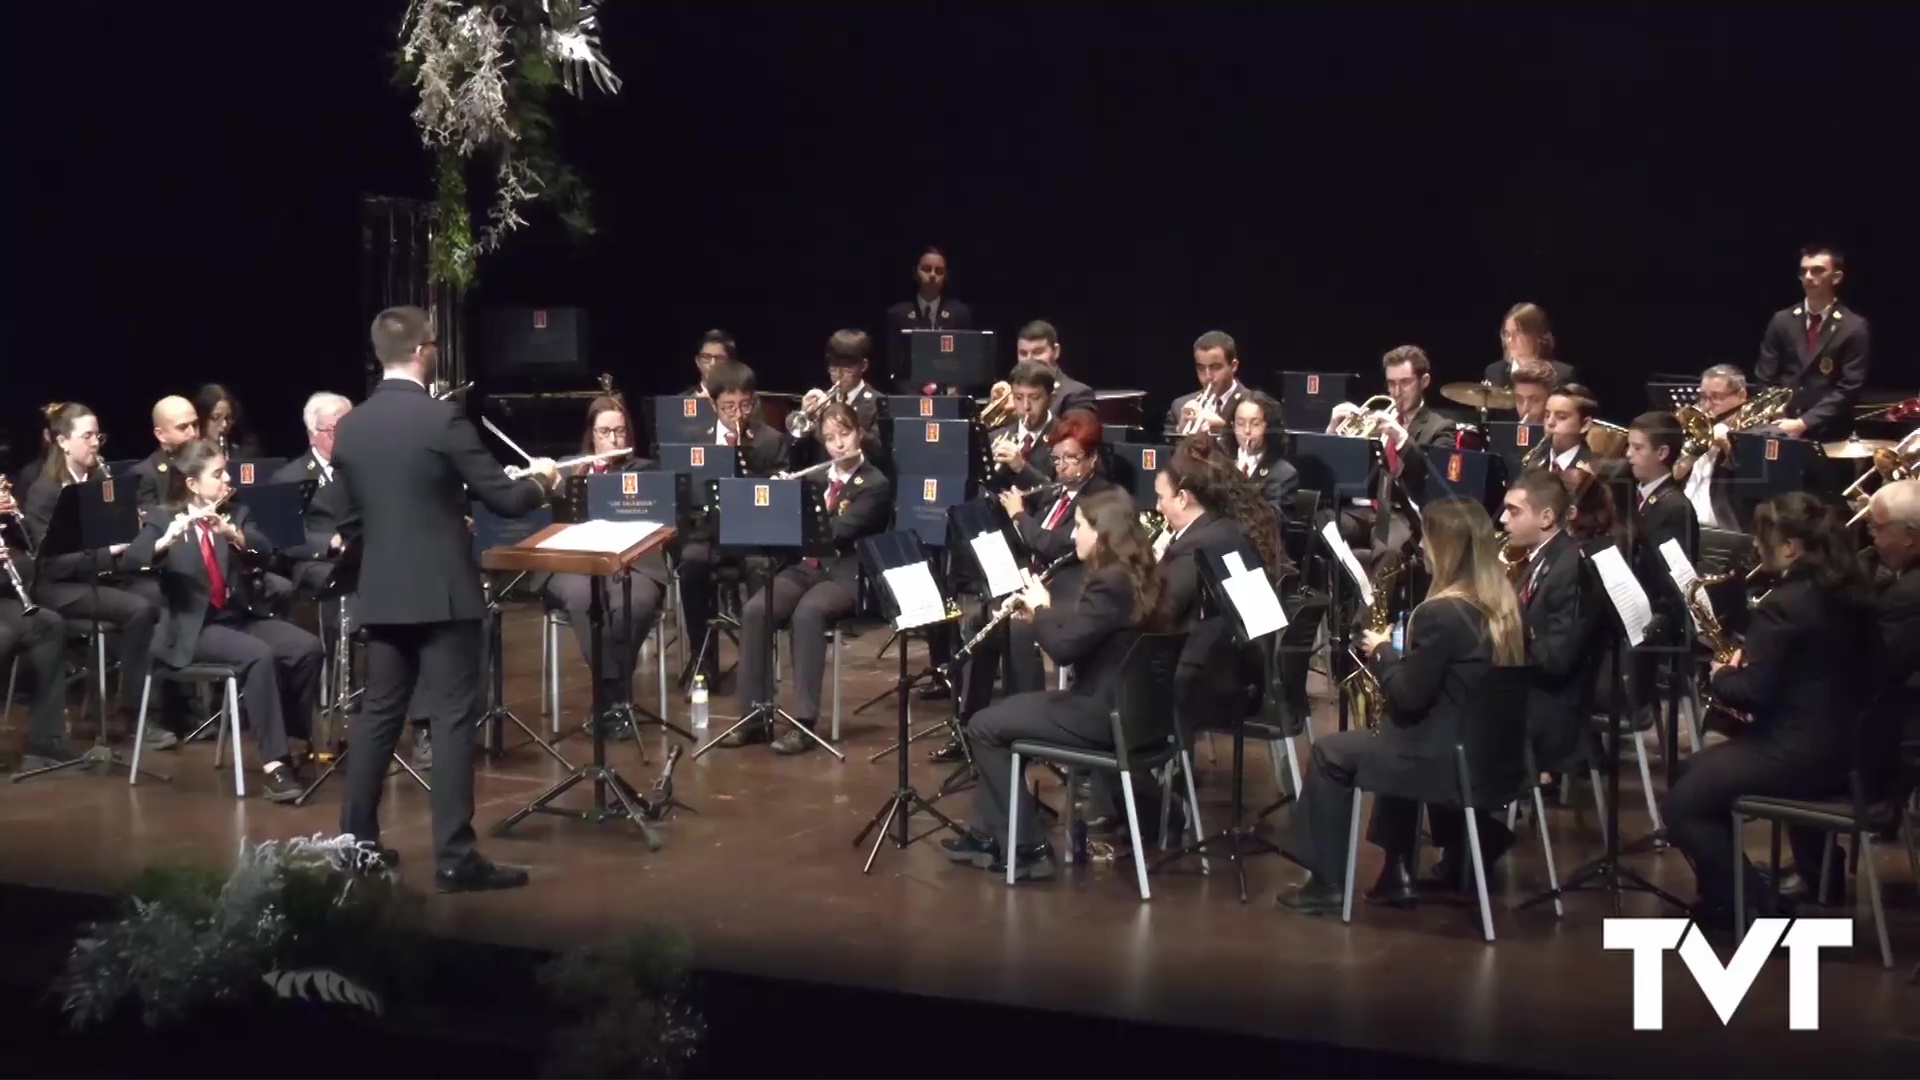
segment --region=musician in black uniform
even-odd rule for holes
[[[1845,792],[1852,749],[1848,737],[1854,719],[1876,688],[1874,627],[1869,586],[1853,540],[1836,511],[1808,493],[1794,492],[1772,497],[1755,510],[1754,534],[1763,565],[1780,582],[1753,610],[1742,647],[1729,663],[1713,665],[1710,692],[1729,708],[1750,714],[1752,719],[1732,741],[1704,750],[1683,762],[1684,772],[1663,803],[1669,839],[1692,863],[1699,891],[1693,919],[1710,925],[1731,923],[1734,836],[1730,814],[1733,800],[1746,794],[1817,800]],[[1822,866],[1824,832],[1788,828],[1795,864],[1805,876]],[[1759,873],[1743,857],[1738,861],[1748,898],[1764,897]]]
[[[831,464],[826,471],[824,508],[831,520],[835,555],[807,558],[778,572],[769,587],[746,601],[742,611],[740,700],[743,714],[755,702],[773,700],[772,673],[766,668],[768,635],[791,623],[795,719],[810,731],[818,724],[828,625],[854,612],[860,563],[855,545],[858,540],[884,531],[892,508],[892,484],[878,468],[865,460],[857,415],[845,403],[830,403],[822,409],[819,431]],[[813,750],[816,741],[791,728],[773,740],[773,751],[787,756]],[[721,742],[724,747],[742,747],[769,738],[767,724],[751,724],[736,729]]]
[[[196,406],[184,397],[170,396],[157,401],[152,410],[153,432],[158,445],[154,452],[133,467],[139,508],[144,517],[166,499],[170,484],[167,474],[173,454],[187,443],[199,437],[199,419]]]
[[[1544,439],[1523,458],[1523,467],[1529,469],[1539,468],[1555,473],[1574,468],[1591,468],[1593,456],[1587,440],[1587,434],[1598,414],[1598,403],[1586,388],[1577,383],[1559,386],[1548,399]]]
[[[1029,360],[1017,363],[1008,379],[1013,420],[988,434],[994,467],[983,486],[996,490],[1011,486],[1032,490],[1046,484],[1052,473],[1049,437],[1055,419],[1051,406],[1056,380],[1055,370],[1043,363]]]
[[[711,329],[703,334],[695,358],[697,377],[696,383],[684,392],[684,397],[708,396],[707,379],[713,368],[720,364],[739,361],[736,341],[729,333],[720,329]]]
[[[121,663],[120,695],[114,718],[129,731],[137,713],[158,615],[160,591],[154,579],[134,574],[142,565],[128,555],[129,543],[75,553],[50,554],[45,539],[62,490],[70,484],[112,479],[122,499],[135,484],[125,478],[109,478],[97,452],[101,437],[96,415],[85,405],[68,401],[49,418],[54,439],[41,476],[35,479],[25,498],[24,513],[37,556],[32,590],[39,602],[74,623],[97,620],[103,625],[118,628]],[[160,751],[177,745],[177,737],[155,725],[147,731],[147,747]]]
[[[217,383],[206,383],[197,390],[193,399],[196,412],[201,421],[200,437],[215,444],[230,460],[243,461],[259,457],[262,449],[253,433],[237,397],[226,387]]]
[[[1787,436],[1823,440],[1844,439],[1852,428],[1852,409],[1867,378],[1870,366],[1870,335],[1867,321],[1838,301],[1837,292],[1845,277],[1845,254],[1832,247],[1815,245],[1801,249],[1799,278],[1805,295],[1801,303],[1774,313],[1763,336],[1754,373],[1756,382],[1765,387],[1782,386],[1793,391],[1788,418],[1776,424]]]
[[[243,715],[257,739],[268,801],[290,802],[304,790],[292,766],[289,736],[308,739],[318,698],[323,649],[318,637],[298,627],[255,611],[261,599],[249,581],[246,557],[271,552],[271,541],[252,526],[246,504],[220,508],[232,491],[226,457],[212,441],[196,440],[183,445],[173,456],[171,490],[157,513],[151,515],[128,554],[135,562],[156,567],[165,599],[155,639],[154,660],[174,670],[196,663],[231,665],[239,676]]]
[[[63,728],[66,680],[65,625],[59,614],[42,605],[29,612],[26,605],[33,602],[34,563],[29,553],[32,541],[21,517],[21,510],[8,487],[0,485],[0,546],[5,548],[0,563],[10,562],[25,589],[16,592],[11,575],[0,571],[0,669],[18,659],[29,672],[35,696],[29,716],[21,767],[24,771],[65,762],[78,756],[65,741]]]
[[[307,538],[304,544],[281,552],[293,560],[292,580],[311,591],[323,589],[332,573],[333,538],[338,532],[337,492],[324,500],[320,493],[331,485],[333,477],[331,457],[337,425],[352,409],[352,403],[343,396],[328,392],[319,392],[310,396],[301,412],[309,443],[308,452],[286,463],[271,476],[270,482],[278,484],[312,481],[315,485],[314,494],[308,505],[304,523]]]
[[[1016,362],[1032,362],[1044,364],[1055,372],[1055,384],[1050,408],[1053,416],[1059,418],[1074,410],[1096,411],[1096,394],[1090,386],[1073,378],[1064,371],[1061,363],[1063,348],[1058,331],[1049,321],[1035,320],[1023,326],[1016,336]]]
[[[1575,382],[1576,374],[1572,365],[1554,358],[1555,342],[1546,313],[1538,304],[1523,301],[1511,308],[1502,321],[1500,336],[1504,358],[1489,365],[1483,375],[1483,381],[1497,387],[1512,387],[1514,373],[1521,364],[1539,362],[1551,365],[1557,386]]]
[[[1905,687],[1895,698],[1905,740],[1909,743],[1920,741],[1920,479],[1908,479],[1883,484],[1871,497],[1868,521],[1876,564],[1874,575],[1877,619],[1881,638],[1881,656],[1893,685]]]
[[[1262,496],[1282,521],[1294,517],[1294,494],[1299,486],[1298,470],[1281,454],[1284,448],[1280,440],[1271,437],[1275,431],[1283,432],[1279,403],[1261,391],[1251,391],[1241,401],[1233,413],[1230,440],[1236,471],[1258,487]]]
[[[356,617],[366,636],[366,693],[353,732],[340,830],[376,844],[380,834],[378,812],[390,759],[411,701],[431,719],[435,751],[431,797],[437,889],[450,892],[515,887],[526,883],[526,871],[489,863],[474,848],[472,752],[480,709],[483,597],[467,519],[469,494],[503,517],[528,514],[543,504],[557,476],[551,459],[529,462],[530,478],[508,479],[453,403],[433,399],[427,389],[438,355],[429,316],[417,307],[397,307],[377,315],[371,329],[372,346],[387,375],[365,402],[340,422],[335,441],[335,481],[342,487],[345,526],[361,549]]]
[[[1747,404],[1749,396],[1746,375],[1737,366],[1722,364],[1710,367],[1702,373],[1698,407],[1714,422],[1712,440],[1700,455],[1689,456],[1677,451],[1672,467],[1672,478],[1681,485],[1700,525],[1731,530],[1744,530],[1740,505],[1733,499],[1734,465],[1727,422]]]
[[[1411,344],[1392,349],[1382,357],[1383,378],[1394,408],[1384,420],[1380,434],[1383,467],[1372,480],[1375,496],[1369,505],[1359,505],[1340,514],[1340,529],[1351,545],[1369,548],[1366,559],[1404,548],[1412,537],[1411,508],[1406,499],[1411,492],[1416,499],[1423,490],[1428,466],[1423,447],[1452,447],[1454,425],[1424,405],[1424,394],[1431,381],[1431,363],[1424,350]],[[1334,407],[1327,430],[1332,431],[1360,408],[1348,402]],[[1383,528],[1377,511],[1383,501],[1394,507]]]
[[[1159,628],[1159,585],[1148,543],[1130,496],[1116,489],[1091,494],[1074,506],[1073,550],[1086,571],[1073,589],[1033,584],[1019,595],[1015,619],[1029,622],[1037,642],[1061,665],[1073,665],[1076,676],[1071,690],[1016,693],[974,717],[967,734],[979,775],[974,818],[966,835],[941,842],[949,859],[1004,875],[1011,857],[1016,878],[1046,879],[1056,872],[1052,849],[1037,821],[1026,785],[1009,792],[1012,743],[1027,737],[1103,750],[1112,746],[1110,711],[1123,660],[1138,631]],[[1017,822],[1014,851],[1007,853],[1010,824]]]
[[[1220,437],[1228,436],[1232,415],[1249,391],[1238,382],[1237,346],[1233,338],[1222,331],[1208,331],[1197,339],[1193,347],[1195,373],[1200,389],[1174,399],[1165,420],[1165,432],[1171,436],[1205,433]]]
[[[1355,785],[1377,792],[1368,838],[1387,852],[1386,866],[1367,898],[1404,907],[1417,898],[1411,857],[1417,838],[1420,801],[1455,798],[1458,788],[1454,749],[1463,735],[1463,711],[1478,680],[1491,668],[1525,664],[1525,631],[1514,593],[1506,580],[1492,523],[1478,502],[1448,497],[1426,505],[1422,518],[1423,545],[1432,580],[1426,599],[1410,615],[1404,653],[1393,647],[1389,634],[1364,633],[1359,643],[1386,700],[1387,719],[1378,733],[1357,729],[1320,737],[1311,750],[1312,777],[1305,784],[1288,850],[1311,870],[1306,883],[1277,897],[1281,906],[1314,916],[1341,911]],[[1439,878],[1451,881],[1468,858],[1463,815],[1430,806],[1427,814],[1435,843],[1443,849]],[[1495,852],[1487,837],[1490,818],[1480,819],[1484,860],[1491,866]]]
[[[885,314],[887,344],[886,353],[891,370],[885,375],[898,381],[910,378],[907,332],[915,330],[969,330],[974,328],[973,313],[968,305],[947,295],[949,267],[946,255],[938,248],[928,247],[920,256],[915,269],[915,298],[892,305]]]
[[[803,410],[815,411],[833,397],[847,404],[855,411],[863,439],[874,435],[879,409],[878,396],[866,381],[872,347],[871,338],[864,330],[844,329],[833,332],[826,345],[825,360],[831,382],[828,390],[810,390],[800,403]]]
[[[1548,400],[1559,384],[1553,368],[1543,361],[1526,361],[1511,367],[1510,386],[1514,396],[1514,409],[1517,421],[1526,424],[1545,424]]]

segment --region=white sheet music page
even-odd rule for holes
[[[1686,597],[1688,591],[1697,579],[1696,570],[1676,538],[1669,538],[1660,545],[1658,549],[1668,568],[1670,575],[1678,588],[1682,597]],[[1711,612],[1712,608],[1711,596],[1703,589],[1699,595]]]
[[[1288,624],[1281,602],[1263,571],[1247,569],[1238,552],[1227,552],[1222,556],[1229,575],[1221,583],[1240,620],[1249,640],[1256,640],[1283,628]]]
[[[922,562],[890,568],[883,571],[883,577],[899,609],[899,614],[894,624],[894,630],[905,630],[941,621],[945,616],[945,605],[927,562]]]
[[[1003,533],[997,530],[983,532],[971,539],[970,545],[987,579],[990,595],[994,598],[1000,598],[1020,590],[1024,584],[1019,568]]]
[[[539,549],[610,554],[626,551],[664,527],[658,523],[629,520],[595,520],[569,525],[538,543]]]
[[[1358,588],[1363,607],[1373,604],[1373,594],[1370,580],[1358,561],[1351,548],[1339,534],[1337,523],[1328,521],[1323,528],[1322,534],[1327,543]]]
[[[1618,548],[1609,546],[1587,557],[1599,573],[1604,587],[1618,614],[1629,644],[1637,647],[1643,643],[1652,617],[1650,602],[1644,590],[1627,565]]]

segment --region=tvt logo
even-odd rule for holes
[[[1664,1017],[1663,954],[1675,948],[1724,1025],[1730,1022],[1769,956],[1779,947],[1787,949],[1789,969],[1789,1027],[1793,1030],[1819,1030],[1819,950],[1826,947],[1850,947],[1853,943],[1853,922],[1847,918],[1755,919],[1728,964],[1723,965],[1711,945],[1683,918],[1609,918],[1604,921],[1603,948],[1633,953],[1634,1029],[1662,1030]]]

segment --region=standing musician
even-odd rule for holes
[[[1837,292],[1845,277],[1845,254],[1830,246],[1812,245],[1802,248],[1799,262],[1803,301],[1773,314],[1762,339],[1754,374],[1760,386],[1782,386],[1794,391],[1789,410],[1793,416],[1776,424],[1783,433],[1792,437],[1831,440],[1846,437],[1852,424],[1851,410],[1869,374],[1870,342],[1868,322],[1838,301]]]
[[[973,313],[968,305],[947,295],[949,272],[947,256],[940,248],[927,247],[920,256],[915,267],[915,295],[913,299],[894,304],[885,312],[885,323],[888,343],[887,354],[893,379],[904,380],[909,376],[906,332],[914,330],[954,329],[965,330],[974,328]]]
[[[132,574],[143,565],[128,553],[129,544],[123,543],[100,549],[57,555],[46,552],[46,535],[63,489],[72,484],[107,478],[107,469],[97,455],[101,437],[96,415],[84,404],[68,401],[48,418],[54,439],[43,471],[28,491],[23,512],[37,555],[33,591],[38,601],[73,623],[92,621],[120,630],[121,686],[114,719],[129,732],[137,713],[158,614],[160,591],[153,579]],[[146,734],[148,749],[163,750],[177,745],[177,736],[154,725]]]
[[[1681,484],[1700,525],[1707,527],[1741,529],[1735,502],[1731,496],[1733,481],[1733,460],[1727,421],[1747,403],[1749,395],[1745,374],[1735,365],[1720,364],[1708,368],[1702,373],[1699,394],[1699,407],[1713,423],[1712,440],[1703,453],[1693,457],[1677,452],[1672,467],[1673,478]]]
[[[154,660],[176,670],[196,663],[232,666],[238,674],[245,718],[254,731],[265,773],[265,797],[272,802],[291,802],[304,790],[292,766],[289,735],[307,739],[318,698],[323,649],[318,637],[283,620],[257,615],[243,560],[245,554],[269,552],[272,543],[251,526],[247,505],[220,508],[233,491],[224,454],[209,440],[194,440],[175,453],[171,491],[160,512],[149,519],[129,553],[131,557],[158,570],[164,601],[155,641]]]
[[[1410,615],[1403,654],[1385,633],[1364,633],[1360,642],[1386,701],[1388,721],[1378,733],[1355,730],[1323,736],[1312,745],[1311,770],[1294,822],[1294,841],[1287,847],[1311,872],[1304,884],[1276,898],[1281,906],[1309,915],[1337,914],[1341,909],[1355,785],[1377,792],[1368,838],[1388,853],[1381,877],[1366,895],[1371,900],[1409,906],[1416,897],[1411,858],[1418,838],[1419,802],[1451,799],[1458,793],[1454,749],[1465,733],[1463,712],[1479,679],[1493,666],[1510,667],[1525,664],[1525,631],[1514,593],[1507,582],[1491,520],[1478,502],[1450,496],[1427,504],[1422,516],[1423,547],[1432,582],[1426,598]],[[1433,839],[1443,850],[1441,880],[1449,880],[1468,862],[1463,814],[1429,805],[1428,816]],[[1483,852],[1490,869],[1497,849],[1483,839],[1490,820],[1482,816]]]
[[[1513,396],[1517,422],[1529,424],[1542,424],[1546,422],[1548,399],[1559,384],[1553,367],[1542,361],[1530,360],[1514,365],[1511,370],[1510,385]]]
[[[260,447],[246,423],[245,414],[235,396],[223,384],[209,383],[200,387],[194,398],[196,413],[202,420],[201,437],[215,444],[228,457],[243,460],[260,456]]]
[[[1004,478],[1016,486],[1032,489],[1044,485],[1053,471],[1048,440],[1055,418],[1051,407],[1056,381],[1056,370],[1039,361],[1024,360],[1016,364],[1008,379],[1013,420],[990,433],[989,440],[995,467],[985,486],[998,488]]]
[[[741,620],[739,699],[745,711],[753,702],[773,700],[772,673],[766,669],[768,636],[781,626],[791,623],[796,720],[810,731],[817,725],[826,652],[826,626],[854,612],[860,568],[855,542],[885,530],[892,507],[892,484],[880,470],[864,458],[857,414],[845,403],[830,403],[823,409],[819,430],[829,456],[824,508],[831,520],[835,554],[820,558],[808,557],[778,573],[767,588],[745,602]],[[814,748],[814,740],[796,730],[788,730],[773,741],[773,750],[783,756],[803,753]],[[770,727],[765,722],[738,728],[722,741],[722,746],[739,747],[768,740]]]
[[[1226,434],[1233,413],[1248,391],[1237,380],[1238,361],[1236,344],[1231,336],[1221,331],[1207,331],[1196,340],[1193,347],[1194,367],[1200,389],[1174,399],[1166,419],[1166,433],[1178,436],[1200,433],[1222,436]]]
[[[1545,426],[1546,439],[1529,451],[1523,460],[1523,469],[1541,468],[1556,473],[1574,468],[1591,468],[1593,456],[1587,440],[1587,434],[1598,414],[1598,403],[1584,386],[1576,383],[1558,387],[1548,399]]]
[[[1282,444],[1269,439],[1270,433],[1281,429],[1278,424],[1281,415],[1279,403],[1263,392],[1255,390],[1248,393],[1236,407],[1232,415],[1231,442],[1234,469],[1258,488],[1263,498],[1284,521],[1294,515],[1293,496],[1300,484],[1297,469],[1282,456]]]
[[[488,453],[455,403],[431,398],[427,388],[438,358],[430,317],[416,306],[383,310],[373,321],[369,336],[387,377],[338,427],[333,465],[342,490],[346,527],[359,538],[360,568],[356,610],[365,636],[366,689],[348,760],[348,788],[342,808],[341,831],[377,845],[380,833],[378,812],[391,756],[417,688],[418,712],[430,717],[435,751],[431,797],[437,889],[445,893],[524,886],[526,870],[494,865],[474,848],[472,754],[481,702],[484,600],[467,520],[469,494],[502,516],[524,515],[544,504],[557,475],[551,459],[529,461],[530,478],[511,480]],[[380,857],[391,866],[398,856],[381,846]]]
[[[271,476],[272,483],[298,483],[313,480],[316,488],[308,503],[304,520],[306,543],[295,548],[282,550],[293,560],[292,579],[312,592],[323,589],[333,573],[331,557],[338,547],[339,524],[338,489],[333,488],[332,451],[338,424],[352,409],[352,402],[340,395],[323,391],[310,396],[302,409],[302,419],[309,438],[309,452],[288,462]]]
[[[0,625],[0,665],[23,659],[30,672],[35,693],[20,764],[23,771],[68,762],[78,756],[65,741],[63,732],[67,679],[65,652],[66,630],[61,616],[46,606],[32,607],[35,565],[30,555],[33,541],[9,485],[0,479]]]
[[[841,329],[832,334],[826,344],[825,360],[832,384],[827,391],[810,390],[802,400],[801,409],[813,413],[835,396],[855,411],[863,437],[873,435],[878,415],[878,397],[865,381],[872,347],[871,337],[864,331],[856,329]]]
[[[1092,493],[1074,505],[1073,551],[1086,569],[1077,587],[1058,589],[1059,603],[1046,585],[1035,582],[1018,594],[1013,618],[1029,625],[1036,640],[1060,665],[1072,665],[1078,675],[1069,691],[1036,691],[1013,694],[973,718],[967,734],[979,775],[973,820],[964,836],[941,842],[949,860],[1005,875],[1010,857],[1016,878],[1047,879],[1057,871],[1052,848],[1039,827],[1025,783],[1009,791],[1011,744],[1026,737],[1102,750],[1112,746],[1110,711],[1123,660],[1139,631],[1157,629],[1160,617],[1159,586],[1147,540],[1130,496],[1118,489]],[[1006,840],[1015,823],[1020,844],[1009,854]]]
[[[1672,477],[1673,463],[1683,446],[1683,433],[1674,413],[1648,412],[1636,417],[1629,427],[1626,461],[1636,486],[1632,549],[1625,552],[1650,599],[1651,611],[1661,616],[1661,636],[1682,641],[1690,648],[1689,619],[1684,598],[1675,587],[1660,547],[1670,540],[1677,541],[1690,563],[1698,566],[1700,529],[1692,505]],[[1634,650],[1627,687],[1636,722],[1652,707],[1654,654],[1646,649]]]
[[[697,373],[696,383],[685,391],[682,396],[689,397],[709,397],[707,383],[710,373],[717,365],[738,361],[736,342],[730,334],[720,329],[711,329],[703,334],[695,358]]]
[[[1713,664],[1710,690],[1726,707],[1750,713],[1753,721],[1727,743],[1705,749],[1683,762],[1685,772],[1668,792],[1663,806],[1669,839],[1693,865],[1699,891],[1692,919],[1710,925],[1731,924],[1734,835],[1730,814],[1734,799],[1755,794],[1815,800],[1846,791],[1851,752],[1847,732],[1873,692],[1873,631],[1870,588],[1852,538],[1835,510],[1805,492],[1792,492],[1766,499],[1755,511],[1754,532],[1763,565],[1780,582],[1753,610],[1742,648],[1728,663]],[[1816,876],[1827,840],[1821,831],[1788,827],[1794,860],[1804,877]],[[1760,875],[1743,856],[1739,860],[1748,897],[1762,896]]]
[[[1489,365],[1483,375],[1483,381],[1497,387],[1511,387],[1513,375],[1521,365],[1536,362],[1550,365],[1557,385],[1563,386],[1575,381],[1575,372],[1572,365],[1554,358],[1555,342],[1546,312],[1538,304],[1523,302],[1511,307],[1502,321],[1500,335],[1504,358]]]
[[[153,432],[158,445],[155,451],[131,469],[138,483],[136,490],[138,505],[143,516],[154,510],[165,500],[169,485],[167,476],[172,456],[187,443],[199,437],[199,418],[195,405],[183,397],[169,396],[157,401],[152,410]]]
[[[1016,335],[1016,361],[1042,364],[1054,370],[1055,382],[1050,410],[1053,417],[1064,417],[1069,411],[1081,409],[1091,412],[1096,411],[1096,395],[1091,387],[1072,378],[1061,367],[1062,345],[1058,331],[1049,321],[1036,320],[1024,325]]]

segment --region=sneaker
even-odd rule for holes
[[[180,743],[180,739],[175,733],[157,725],[149,723],[144,728],[144,748],[151,751],[167,751],[176,749]]]
[[[283,766],[265,772],[264,787],[264,796],[269,802],[283,803],[295,801],[303,793],[304,788],[293,769]]]

